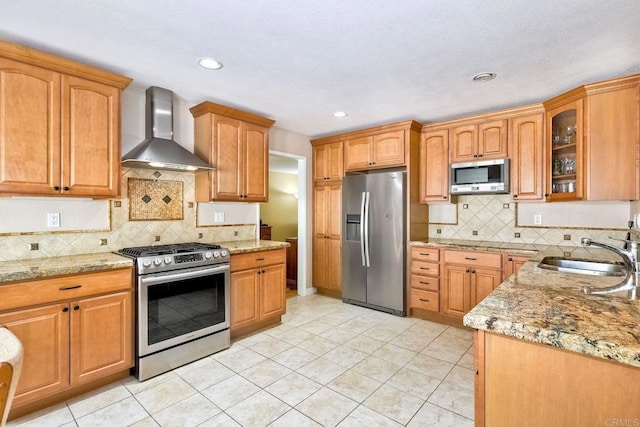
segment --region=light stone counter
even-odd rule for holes
[[[289,243],[285,242],[266,240],[244,240],[241,241],[215,242],[218,244],[229,249],[231,255],[236,254],[255,252],[259,251],[279,249],[289,247]]]
[[[103,253],[75,255],[57,257],[43,258],[0,262],[0,283],[46,278],[49,277],[107,270],[132,267],[134,262],[131,259],[109,252]]]
[[[519,271],[504,282],[479,304],[464,316],[464,325],[470,327],[605,359],[640,367],[640,301],[628,299],[626,292],[606,296],[584,295],[581,291],[583,286],[603,287],[618,283],[622,277],[601,277],[557,272],[538,268],[538,260],[554,251],[538,253],[534,261],[527,262]],[[610,258],[610,252],[600,250],[600,259]],[[590,251],[590,255],[598,251]]]

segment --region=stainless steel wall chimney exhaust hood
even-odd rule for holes
[[[123,166],[134,167],[191,171],[199,169],[213,169],[208,163],[191,153],[173,140],[173,92],[159,87],[152,86],[146,90],[146,115],[145,140],[122,157]]]

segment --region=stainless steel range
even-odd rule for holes
[[[183,243],[179,244],[124,248],[118,253],[135,259],[136,271],[136,325],[136,359],[135,372],[138,379],[142,381],[180,366],[224,349],[230,347],[230,317],[229,310],[230,286],[229,267],[230,255],[228,250],[217,245],[198,243]]]

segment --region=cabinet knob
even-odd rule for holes
[[[519,195],[515,194],[513,196],[514,199],[518,198],[518,196]]]
[[[59,191],[60,189],[60,187],[59,186],[55,186],[52,188],[56,191]]]
[[[483,157],[483,154],[480,154],[476,157],[480,157],[479,158]]]
[[[549,197],[549,195],[550,194],[546,193],[545,192],[544,197]]]
[[[476,272],[473,268],[471,271],[472,274]]]
[[[260,271],[264,274],[266,271],[264,270]]]
[[[508,261],[513,261],[513,258],[512,257],[508,257]]]
[[[443,196],[442,198],[446,200],[447,198],[447,196]]]
[[[472,271],[470,269],[465,269],[467,270],[464,272],[469,273]]]
[[[75,306],[74,307],[74,311],[77,311],[81,308],[77,305]]]
[[[474,154],[473,157],[476,158],[479,156],[476,154]]]
[[[63,191],[69,191],[70,188],[68,186],[64,186],[63,189]]]
[[[69,308],[68,307],[64,307],[62,311],[62,312],[66,312],[65,313],[69,311]]]

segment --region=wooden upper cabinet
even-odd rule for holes
[[[508,129],[507,120],[496,120],[484,122],[479,124],[472,124],[454,127],[450,131],[451,163],[460,162],[495,159],[507,157],[507,144],[508,138],[507,131]]]
[[[420,172],[419,176],[420,196],[420,202],[427,203],[450,202],[449,185],[449,151],[448,130],[429,131],[422,134],[420,144]]]
[[[91,196],[114,196],[118,194],[120,185],[120,90],[110,86],[71,76],[63,76],[62,83],[62,190],[64,194]]]
[[[509,151],[511,155],[511,192],[513,200],[544,200],[543,174],[544,168],[544,158],[543,154],[544,144],[543,130],[544,112],[512,118],[509,125],[510,132],[509,145]]]
[[[343,145],[341,141],[332,143],[316,145],[313,146],[313,170],[314,182],[320,182],[341,180],[343,174]]]
[[[238,110],[209,102],[204,102],[189,109],[195,118],[195,154],[207,161],[216,170],[210,171],[196,171],[196,201],[225,201],[266,202],[268,198],[268,130],[274,121]]]
[[[347,139],[345,142],[344,154],[345,158],[345,170],[348,171],[368,169],[405,165],[405,137],[404,130],[399,130]]]
[[[130,79],[48,54],[0,41],[0,152],[0,193],[8,194],[59,195],[98,197],[113,197],[120,193],[120,90],[129,85]]]

